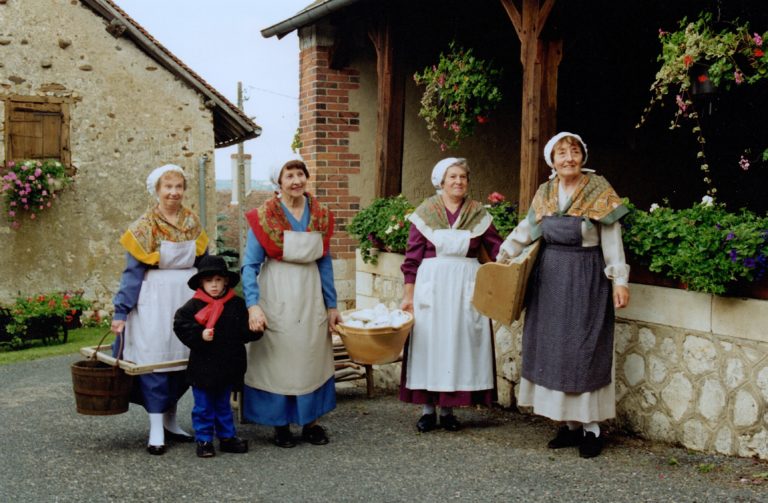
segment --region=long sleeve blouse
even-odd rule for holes
[[[629,279],[629,267],[626,263],[622,237],[621,225],[619,221],[609,225],[592,222],[583,221],[581,225],[582,239],[582,246],[587,247],[600,245],[602,250],[606,266],[604,271],[607,277],[612,280],[614,285],[621,286],[627,286]],[[525,247],[532,242],[530,225],[527,219],[523,219],[505,240],[501,247],[509,256],[514,257],[520,254]],[[570,200],[560,187],[558,201],[561,211],[565,211]]]
[[[241,269],[241,276],[246,305],[250,307],[259,303],[260,293],[257,278],[261,268],[267,257],[266,252],[250,228],[247,233],[247,239],[244,260]],[[317,260],[317,264],[320,275],[322,293],[326,309],[337,308],[337,295],[333,279],[332,259],[330,253],[327,253]],[[297,220],[284,205],[280,205],[287,218],[293,231],[301,232],[306,230],[309,224],[310,214],[309,205],[307,201],[301,220]]]
[[[431,258],[436,256],[435,246],[412,224],[409,230],[409,236],[404,261],[401,267],[404,277],[404,283],[409,284],[415,283],[418,268],[424,259]],[[466,256],[472,258],[479,258],[481,251],[480,246],[484,246],[488,254],[493,260],[496,256],[502,243],[502,238],[492,224],[483,234],[470,240],[469,249]],[[452,226],[460,215],[461,207],[454,213],[446,209],[446,214],[449,222]]]

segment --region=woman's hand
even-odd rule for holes
[[[337,324],[343,322],[343,318],[342,318],[338,309],[334,308],[327,309],[328,325],[332,331],[337,331]]]
[[[404,285],[404,292],[400,307],[404,311],[406,311],[413,314],[414,283],[408,283]]]
[[[615,285],[613,288],[613,296],[614,304],[615,308],[623,308],[628,305],[630,296],[629,292],[629,288],[627,286]]]
[[[124,331],[125,325],[125,320],[112,320],[110,330],[117,335],[119,335]]]
[[[248,308],[249,319],[248,320],[249,325],[249,329],[254,332],[262,331],[263,332],[268,326],[266,317],[263,311],[259,305],[253,305]]]

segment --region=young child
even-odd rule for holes
[[[247,441],[236,436],[232,411],[230,405],[230,394],[233,388],[241,385],[246,368],[246,351],[243,344],[260,339],[264,332],[251,332],[248,327],[248,313],[243,299],[235,294],[233,289],[239,281],[239,274],[228,270],[222,257],[210,255],[200,260],[197,273],[188,280],[189,287],[195,291],[194,297],[175,312],[174,330],[178,338],[191,349],[187,369],[187,379],[192,388],[195,403],[192,412],[192,419],[197,445],[197,457],[215,457],[213,441],[214,433],[219,439],[220,452],[245,453],[248,449]]]

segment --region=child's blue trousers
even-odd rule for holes
[[[192,421],[196,440],[210,442],[215,436],[221,439],[231,438],[236,435],[232,410],[230,404],[231,386],[217,392],[210,392],[192,386],[194,401],[194,406],[192,410]]]

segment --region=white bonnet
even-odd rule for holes
[[[557,134],[550,139],[546,144],[544,148],[544,154],[545,162],[552,168],[554,168],[552,157],[552,151],[554,147],[562,138],[570,136],[576,139],[581,145],[584,152],[584,158],[582,162],[582,166],[587,163],[588,154],[587,145],[578,134],[563,131]]]
[[[441,160],[433,168],[431,176],[431,181],[435,189],[440,190],[446,171],[452,166],[456,164],[462,164],[466,165],[466,159],[462,158],[449,157]],[[469,170],[467,166],[467,173]]]
[[[146,187],[151,196],[157,197],[157,191],[156,186],[159,179],[165,174],[169,172],[177,172],[186,180],[186,176],[182,168],[174,164],[168,164],[158,167],[151,171],[146,180]]]
[[[282,171],[286,164],[292,161],[299,161],[305,164],[301,156],[299,155],[292,155],[285,161],[280,162],[276,162],[271,166],[270,171],[270,180],[278,192],[280,189],[279,179]]]

